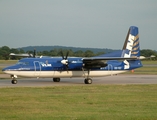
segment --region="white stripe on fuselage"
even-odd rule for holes
[[[88,75],[88,71],[83,71],[85,72],[81,71],[3,71],[8,74],[20,76],[25,77],[34,77],[49,78],[53,78],[57,77],[62,78],[66,77],[66,78],[70,77],[68,78],[73,77],[87,77]],[[127,70],[122,71],[122,70],[120,71],[90,71],[89,76],[90,77],[99,77],[111,75],[117,74],[125,72],[127,72]]]

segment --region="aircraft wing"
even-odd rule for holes
[[[130,57],[126,58],[122,57],[93,57],[89,58],[84,58],[82,59],[84,66],[84,68],[88,68],[89,69],[97,67],[98,68],[102,67],[106,67],[107,65],[106,61],[109,60],[136,60],[140,58],[136,57]]]
[[[33,54],[20,54],[10,53],[9,56],[22,57],[31,57],[29,58],[35,57],[39,58],[40,57],[49,57],[47,56],[33,56]]]
[[[19,54],[11,53],[8,55],[12,56],[23,57],[32,57],[34,55],[30,54]]]
[[[84,63],[94,61],[98,61],[101,60],[99,61],[104,60],[136,60],[140,58],[136,57],[127,57],[129,58],[123,57],[91,57],[89,58],[84,58],[82,59]]]

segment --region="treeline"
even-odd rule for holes
[[[8,60],[10,58],[9,54],[12,53],[17,53],[17,54],[21,53],[25,53],[22,49],[20,50],[12,48],[10,48],[7,46],[2,46],[4,47],[0,47],[0,60]]]
[[[61,50],[63,53],[65,57],[68,51],[68,56],[85,57],[90,57],[99,55],[104,54],[105,54],[105,52],[101,52],[95,53],[90,50],[86,50],[86,51],[79,50],[74,52],[70,49],[53,49],[49,51],[37,51],[36,54],[38,56],[61,56]],[[9,56],[10,53],[21,54],[33,54],[34,50],[30,50],[25,52],[23,49],[17,50],[19,49],[10,48],[7,46],[2,46],[4,47],[0,47],[0,59],[3,60],[14,59],[12,60],[19,59],[21,58],[19,57],[13,57]]]
[[[90,57],[99,55],[104,54],[105,54],[105,51],[103,52],[94,53],[93,51],[89,50],[84,51],[80,50],[74,52],[73,50],[69,49],[53,49],[49,51],[41,51],[36,52],[36,55],[41,56],[61,56],[61,52],[60,54],[61,50],[65,56],[67,53],[68,52],[69,53],[68,56],[85,57]],[[21,54],[27,53],[28,54],[33,54],[33,51],[35,50],[26,51],[26,52],[22,49],[9,48],[8,46],[2,46],[4,47],[0,47],[0,58],[1,60],[16,59],[20,59],[20,57],[16,58],[18,57],[10,57],[9,55],[10,53]],[[139,52],[141,52],[141,56],[150,57],[152,55],[156,56],[156,57],[152,59],[155,60],[157,59],[157,52],[149,49],[144,49]]]

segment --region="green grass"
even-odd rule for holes
[[[156,64],[157,66],[157,61],[150,60],[148,61],[142,61],[142,64],[153,65],[155,65]]]
[[[123,120],[121,119],[128,120],[136,119],[141,120],[152,120],[157,118],[157,85],[80,85],[76,86],[67,86],[47,87],[33,88],[29,87],[29,88],[25,87],[23,88],[19,87],[13,88],[0,88],[0,119],[1,120],[9,119],[14,120],[18,119],[27,120],[32,120],[36,119],[41,120],[47,120],[51,119],[62,120],[101,120],[105,119],[114,120]]]
[[[135,70],[135,74],[150,74],[157,75],[157,67],[143,67]]]
[[[17,61],[18,60],[0,60],[0,64],[15,64]]]
[[[124,74],[142,74],[153,75],[157,75],[157,67],[149,66],[144,66],[140,68],[134,70],[134,72],[130,71],[123,73]]]

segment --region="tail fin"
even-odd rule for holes
[[[122,56],[123,57],[139,57],[140,56],[140,52],[139,39],[138,31],[138,27],[134,26],[131,26],[129,29],[125,42],[123,46],[123,47],[122,51],[123,49]]]

